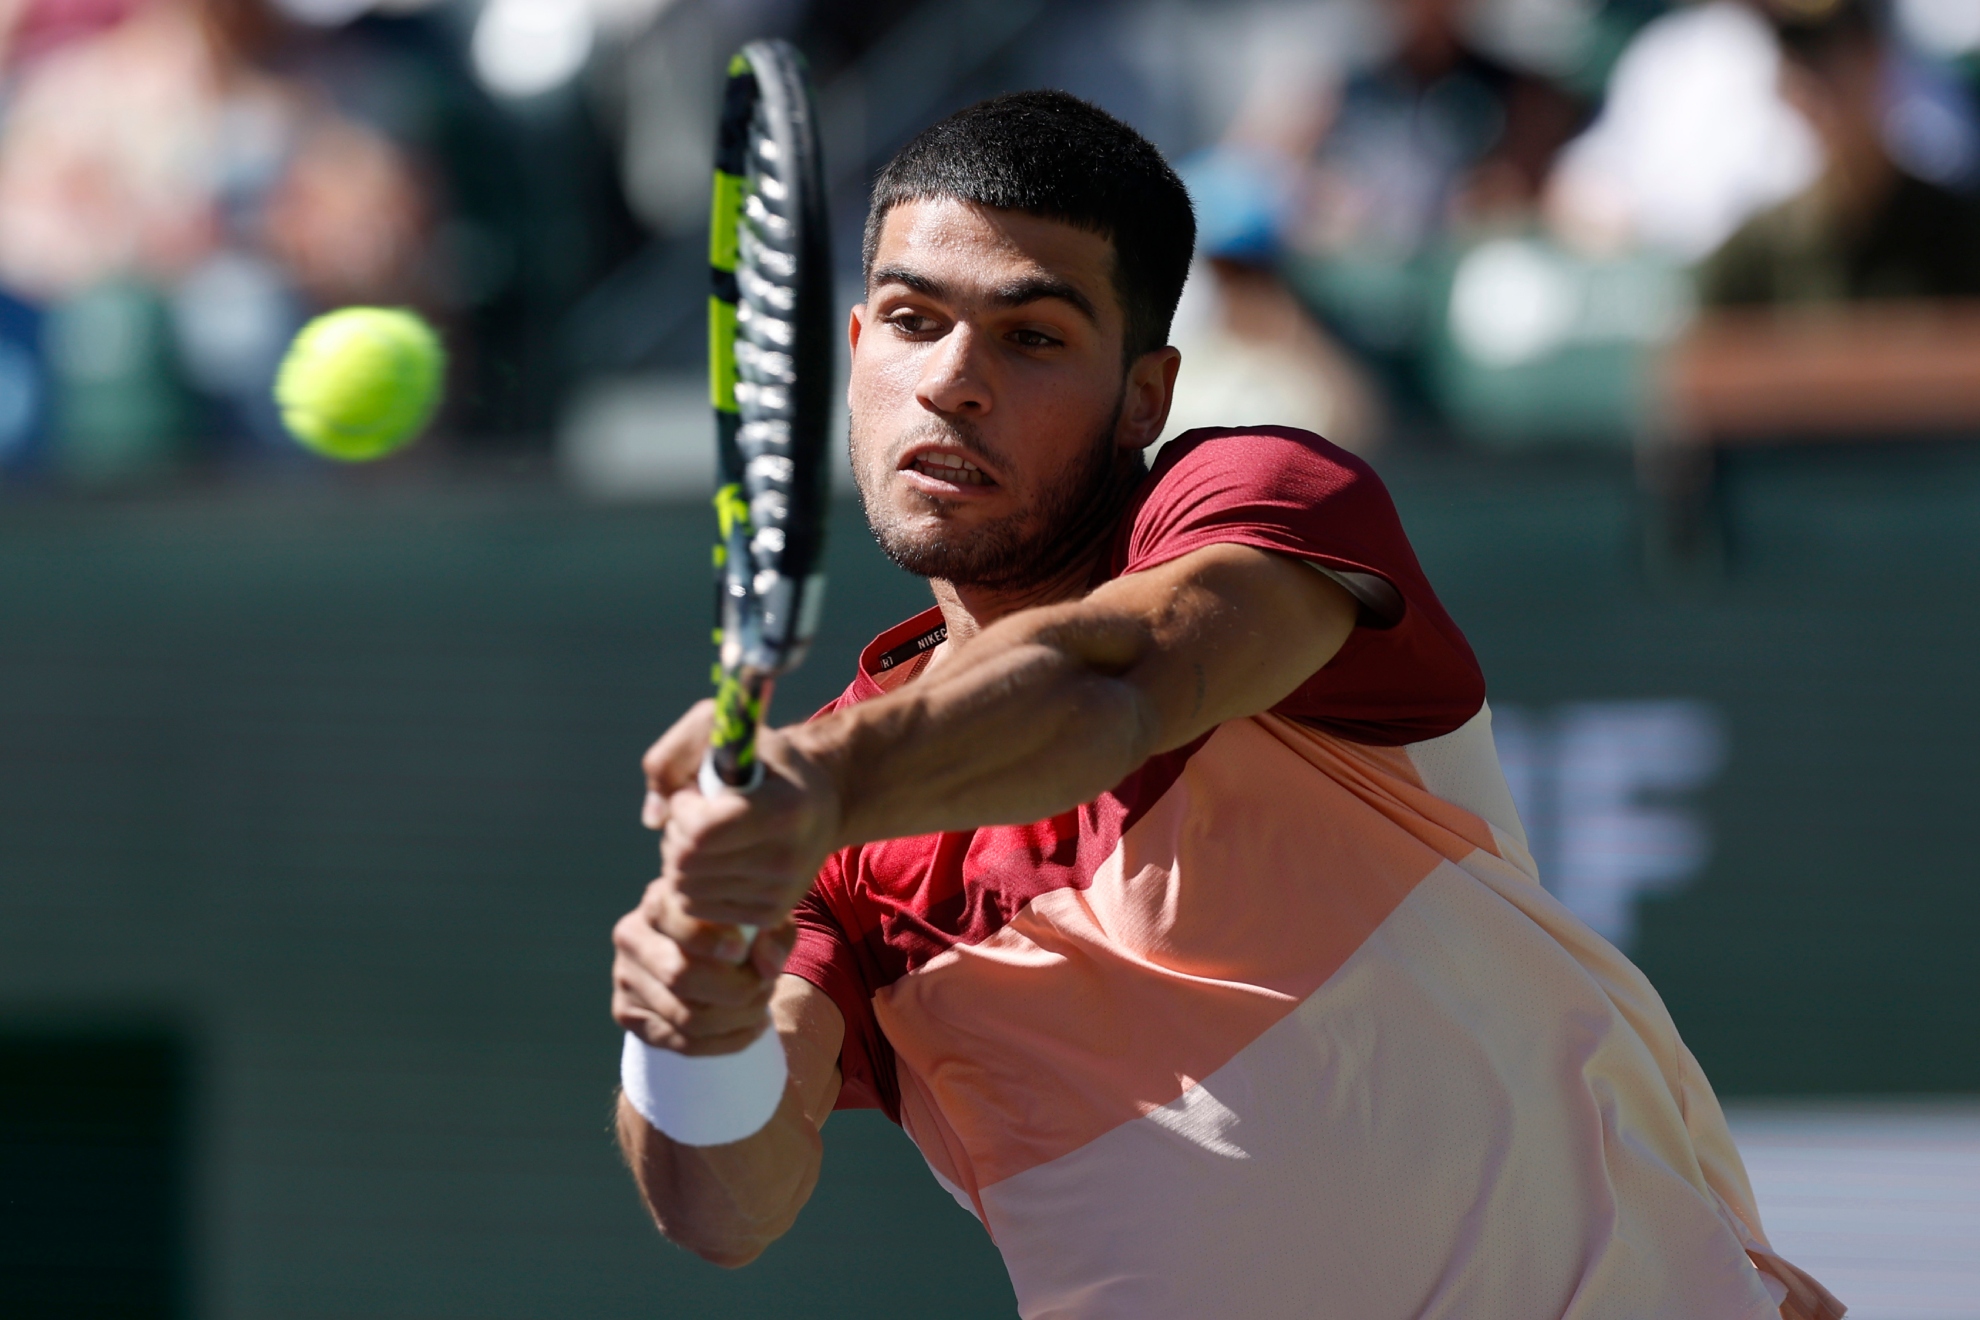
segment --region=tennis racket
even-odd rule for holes
[[[729,63],[715,157],[710,248],[712,287],[709,309],[710,378],[718,445],[715,639],[719,649],[713,730],[699,780],[704,794],[755,789],[764,774],[755,747],[776,678],[801,664],[814,633],[824,597],[822,561],[835,334],[830,248],[815,108],[800,55],[786,41],[765,40],[748,43]]]

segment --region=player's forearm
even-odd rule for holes
[[[843,1021],[829,997],[799,977],[781,975],[769,1010],[790,1069],[782,1097],[768,1123],[745,1139],[712,1146],[684,1145],[655,1128],[623,1094],[619,1100],[617,1125],[621,1148],[657,1226],[670,1239],[714,1263],[732,1268],[747,1264],[790,1227],[817,1183],[822,1150],[820,1128],[836,1104],[840,1083],[838,1057],[843,1038]]]
[[[843,843],[1043,819],[1090,800],[1112,787],[1157,749],[1161,722],[1140,689],[1123,677],[1146,647],[1129,623],[1095,627],[1038,610],[1030,619],[1013,619],[971,641],[951,666],[886,699],[870,702],[791,732],[806,753],[831,765],[841,793]]]
[[[794,744],[829,773],[838,790],[839,846],[885,838],[1044,819],[1091,800],[1118,783],[1153,754],[1181,746],[1225,721],[1270,709],[1331,659],[1354,629],[1359,608],[1341,587],[1292,559],[1240,546],[1210,546],[1152,570],[1114,580],[1076,602],[1030,609],[1007,617],[958,647],[951,660],[898,691],[790,731]]]
[[[796,1085],[791,1085],[771,1122],[751,1137],[727,1145],[704,1147],[683,1145],[658,1132],[621,1096],[617,1122],[620,1145],[655,1223],[669,1239],[713,1263],[734,1269],[750,1262],[790,1227],[817,1183],[823,1146],[816,1124],[806,1114]]]

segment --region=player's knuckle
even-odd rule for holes
[[[684,822],[677,825],[670,823],[668,834],[665,841],[665,849],[668,862],[678,871],[694,870],[701,862],[706,852],[705,832]]]
[[[663,989],[653,997],[648,1007],[655,1019],[678,1031],[687,1032],[696,1017],[697,1009],[686,1001]]]
[[[689,965],[687,955],[678,943],[670,938],[663,937],[653,942],[645,960],[648,970],[664,984],[671,986],[681,980]]]

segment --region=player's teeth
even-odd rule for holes
[[[949,455],[926,455],[916,461],[915,468],[925,475],[936,477],[959,484],[987,484],[988,478],[974,465]]]

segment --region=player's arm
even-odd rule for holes
[[[1152,755],[1184,745],[1227,720],[1261,713],[1282,700],[1333,657],[1354,628],[1358,606],[1341,587],[1298,560],[1246,547],[1219,544],[1108,583],[1078,601],[1021,611],[987,628],[892,699],[863,704],[826,721],[790,731],[794,747],[830,768],[841,794],[841,838],[851,841],[1041,819],[1098,797]]]
[[[648,753],[649,825],[664,826],[663,875],[615,930],[614,1015],[650,1045],[693,1055],[738,1052],[762,1029],[766,1003],[784,1044],[791,1080],[770,1123],[746,1139],[713,1148],[681,1145],[654,1129],[622,1099],[620,1142],[657,1223],[669,1237],[720,1265],[745,1264],[788,1228],[816,1183],[821,1151],[819,1128],[837,1098],[844,1022],[828,997],[799,978],[775,975],[788,951],[788,916],[830,850],[848,843],[992,823],[1036,821],[1098,796],[1156,752],[1183,745],[1223,721],[1269,709],[1329,660],[1354,628],[1357,607],[1341,588],[1294,559],[1223,545],[1109,583],[1079,601],[1019,612],[969,639],[902,691],[780,733],[765,732],[758,748],[772,772],[753,794],[702,798],[693,783],[710,724],[707,702],[692,711]],[[747,952],[734,932],[707,922],[748,922],[766,929]]]
[[[891,694],[765,737],[759,750],[772,774],[752,797],[701,798],[686,787],[705,739],[705,719],[687,718],[657,744],[646,762],[655,795],[648,822],[667,828],[667,854],[687,911],[712,922],[779,922],[803,894],[820,860],[835,848],[872,840],[1043,819],[1098,797],[1154,754],[1184,745],[1224,721],[1263,712],[1285,698],[1333,657],[1355,627],[1358,605],[1340,586],[1296,559],[1242,546],[1217,545],[1109,582],[1079,600],[1019,611],[956,645],[916,681]]]
[[[718,1265],[735,1268],[751,1261],[790,1227],[817,1182],[822,1149],[819,1130],[838,1099],[843,1018],[830,998],[802,978],[775,973],[788,951],[789,930],[765,933],[743,966],[721,944],[727,933],[683,918],[665,880],[655,882],[644,901],[614,928],[613,1016],[647,1044],[696,1056],[738,1050],[763,1029],[767,1005],[770,1028],[780,1036],[790,1074],[780,1103],[768,1123],[746,1139],[715,1146],[682,1145],[651,1125],[622,1093],[618,1103],[617,1128],[621,1148],[656,1225],[669,1239]]]

